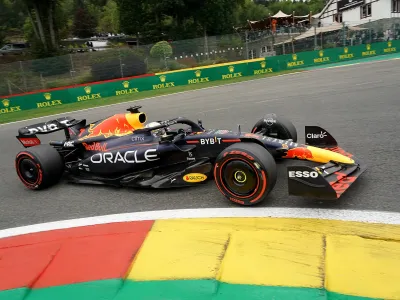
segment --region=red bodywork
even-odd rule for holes
[[[289,149],[286,154],[287,155],[282,157],[285,158],[290,158],[307,159],[312,159],[313,157],[312,152],[308,149],[303,147],[299,147],[297,148]]]

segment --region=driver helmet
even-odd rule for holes
[[[164,128],[160,128],[160,129],[153,130],[152,133],[153,135],[157,137],[160,136],[164,135],[166,132]],[[162,125],[158,122],[151,122],[146,125],[145,124],[145,128],[150,128]]]

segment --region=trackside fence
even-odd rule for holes
[[[358,44],[353,37],[353,45],[347,43],[341,47],[327,48],[318,47],[311,50],[252,59],[203,66],[199,66],[178,70],[139,75],[134,77],[130,76],[86,84],[54,89],[45,89],[35,92],[16,95],[6,95],[0,96],[0,116],[17,112],[45,108],[73,103],[92,101],[109,97],[126,95],[148,91],[172,88],[176,86],[193,85],[220,80],[229,80],[233,78],[254,76],[262,74],[298,69],[326,64],[350,61],[355,59],[370,58],[375,56],[391,54],[400,52],[400,35],[386,37],[383,41],[366,39],[372,43],[365,43],[361,39]]]
[[[87,47],[83,41],[72,41],[64,45],[69,54],[45,59],[17,61],[12,63],[1,63],[11,58],[7,56],[0,56],[0,96],[7,96],[40,90],[48,89],[142,75],[231,62],[289,54],[298,54],[302,52],[369,44],[386,41],[400,39],[400,18],[387,18],[389,19],[371,20],[360,23],[349,22],[330,24],[324,24],[319,27],[306,27],[298,25],[277,28],[276,32],[272,32],[268,29],[240,31],[234,34],[218,36],[206,36],[202,38],[170,42],[171,51],[167,51],[160,57],[151,56],[151,50],[155,44],[143,45],[132,45],[128,46],[127,41],[115,39],[107,41],[105,45],[95,49]]]

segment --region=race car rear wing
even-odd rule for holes
[[[31,125],[18,129],[18,134],[17,138],[25,148],[26,148],[41,144],[40,139],[36,136],[39,135],[48,134],[62,130],[64,130],[66,139],[70,139],[71,135],[76,133],[71,128],[77,125],[86,125],[86,119],[78,120],[68,117],[64,117],[62,118],[55,119],[47,122],[39,123]]]

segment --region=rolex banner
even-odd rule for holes
[[[327,64],[350,61],[354,59],[370,58],[376,56],[399,52],[400,46],[400,40],[393,40],[384,42],[310,51],[264,58],[220,64],[154,74],[149,74],[145,76],[84,85],[62,89],[57,89],[22,95],[2,97],[0,99],[0,122],[2,115],[16,113],[36,109],[45,109],[50,112],[52,107],[74,103],[85,103],[92,102],[105,105],[109,97],[128,96],[146,91],[163,90],[169,89],[179,86],[196,85],[213,81],[227,81],[237,78],[260,75],[282,71],[299,69]]]

